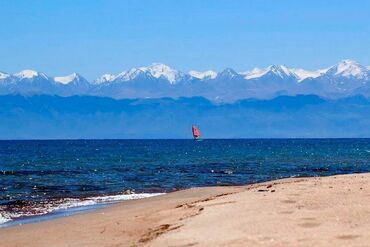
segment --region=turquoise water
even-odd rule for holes
[[[246,184],[287,177],[316,176],[364,172],[370,172],[370,139],[257,139],[253,140],[205,140],[198,142],[191,140],[72,140],[38,141],[0,141],[0,222],[53,212],[57,209],[63,209],[129,199],[144,197],[190,187]],[[130,190],[129,196],[123,194],[125,190]]]

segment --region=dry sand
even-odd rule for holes
[[[39,223],[0,229],[0,247],[23,246],[150,246],[298,246],[370,246],[370,173],[362,174],[314,178],[293,178],[240,187],[219,187],[190,189],[152,198],[125,202],[92,212]]]

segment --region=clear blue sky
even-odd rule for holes
[[[328,66],[344,58],[351,58],[370,66],[370,1],[318,0],[314,1],[284,0],[101,0],[43,0],[16,0],[0,0],[0,23],[1,27],[0,50],[0,71],[13,73],[26,68],[42,71],[50,75],[63,75],[77,71],[91,80],[104,73],[116,73],[132,67],[147,65],[153,62],[162,62],[184,71],[195,69],[203,70],[208,69],[220,70],[226,67],[231,67],[241,72],[256,66],[262,67],[271,64],[283,64],[293,67],[301,67],[312,69]]]

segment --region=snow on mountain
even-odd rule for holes
[[[164,64],[158,63],[154,63],[150,66],[146,67],[142,67],[139,69],[146,72],[148,71],[153,77],[158,78],[162,77],[166,79],[172,84],[174,84],[180,80],[184,78],[184,74],[182,72],[175,70]]]
[[[237,72],[230,68],[226,68],[226,69],[219,73],[216,78],[221,79],[230,79],[228,80],[235,78],[240,77],[240,76]]]
[[[134,80],[139,78],[142,80],[147,79],[149,80],[154,78],[157,79],[162,79],[166,80],[171,84],[175,84],[180,81],[183,80],[187,79],[187,76],[183,73],[179,71],[175,70],[164,64],[157,63],[153,63],[153,64],[147,67],[133,68],[127,71],[125,71],[115,76],[114,81],[129,81]]]
[[[243,75],[246,80],[247,78],[247,80],[260,78],[265,76],[270,75],[276,76],[282,79],[288,78],[291,77],[297,77],[297,75],[291,71],[291,70],[286,67],[282,65],[271,65],[264,69],[256,68],[250,71],[239,73]]]
[[[323,74],[328,70],[326,69],[325,69],[314,71],[310,71],[298,68],[293,68],[289,70],[294,73],[297,77],[299,81],[302,81],[307,78],[316,78]]]
[[[344,97],[359,94],[366,96],[368,96],[368,92],[370,92],[370,71],[364,66],[353,60],[346,59],[341,61],[335,65],[328,68],[326,72],[315,78],[307,78],[301,83],[305,87],[301,87],[306,89],[304,93],[309,93],[333,98]]]
[[[284,79],[290,77],[295,77],[297,76],[286,67],[282,65],[272,65],[267,68],[267,73],[265,74],[271,74],[276,75],[282,79]]]
[[[65,85],[69,84],[73,82],[78,82],[83,80],[85,79],[80,76],[80,75],[76,73],[72,73],[72,74],[65,76],[58,77],[54,77],[54,81],[58,83],[64,84]]]
[[[10,77],[10,75],[6,73],[0,71],[0,80],[2,80],[6,79]]]
[[[138,68],[133,68],[131,69],[123,72],[119,74],[115,77],[114,81],[128,81],[133,80],[139,77],[146,79],[151,79],[153,76],[147,71],[142,70],[144,69]]]
[[[355,61],[347,59],[343,60],[337,64],[329,68],[326,73],[327,76],[339,77],[352,78],[359,79],[363,79],[367,80],[370,79],[370,73],[369,69]]]
[[[244,76],[245,79],[251,79],[258,78],[262,76],[266,73],[266,70],[265,69],[255,68],[250,71],[243,72],[239,73]]]
[[[114,81],[116,77],[114,75],[110,74],[105,74],[103,75],[95,80],[95,82],[94,80],[95,84],[100,84]]]
[[[194,77],[202,80],[207,79],[212,79],[216,78],[217,74],[217,72],[211,70],[203,71],[203,72],[192,70],[193,71],[189,71],[188,74]]]
[[[50,80],[50,84],[54,85],[53,89],[52,89],[55,93],[56,94],[64,96],[75,95],[85,95],[92,86],[86,79],[77,73],[72,73],[72,74],[65,76],[63,76],[55,77]]]
[[[36,71],[27,69],[28,70],[23,70],[15,74],[15,78],[16,77],[20,79],[32,79],[37,77],[45,79],[49,79],[48,78],[44,73],[40,73]]]
[[[49,77],[42,73],[31,70],[25,70],[13,75],[0,71],[0,94],[11,94],[15,93],[28,95],[37,94],[49,94],[66,96],[71,95],[94,95],[121,98],[138,98],[181,97],[202,96],[212,99],[218,99],[227,101],[248,98],[266,98],[278,95],[313,94],[332,98],[358,94],[370,97],[370,71],[368,67],[348,59],[342,61],[335,65],[328,68],[315,71],[309,71],[299,68],[288,68],[282,65],[272,65],[265,68],[258,68],[242,73],[237,73],[232,69],[228,68],[219,73],[210,70],[204,71],[193,70],[187,73],[176,70],[164,64],[156,63],[146,67],[133,68],[117,75],[105,74],[90,83],[77,73],[65,76]],[[210,82],[212,83],[196,83],[200,81]]]
[[[289,68],[283,65],[272,65],[265,68],[254,68],[253,70],[245,72],[239,73],[245,76],[243,77],[248,80],[252,79],[256,79],[265,76],[269,74],[274,75],[282,79],[291,78],[295,77],[299,82],[302,81],[307,78],[314,78],[318,77],[323,74],[328,70],[326,69],[322,69],[315,71],[310,71],[299,68]]]

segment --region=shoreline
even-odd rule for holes
[[[114,204],[120,202],[105,202],[107,203],[102,202],[104,203],[92,204],[94,205],[81,206],[77,206],[69,208],[63,209],[58,209],[54,211],[47,213],[39,215],[27,216],[25,216],[14,219],[9,220],[4,222],[5,223],[0,224],[0,229],[8,228],[11,227],[19,225],[31,224],[58,219],[61,218],[68,217],[79,214],[82,214],[94,211],[98,209],[108,207]]]
[[[39,210],[41,211],[37,214],[31,215],[18,213],[17,218],[9,218],[9,212],[6,212],[3,214],[0,213],[0,229],[9,227],[17,225],[30,224],[65,217],[71,216],[76,214],[83,213],[106,207],[124,201],[141,199],[149,197],[156,196],[164,194],[165,193],[137,193],[123,194],[119,194],[107,195],[103,195],[81,198],[80,199],[74,198],[67,198],[61,199],[59,203],[54,204],[51,202],[44,208],[38,207],[32,209],[36,211]]]
[[[0,228],[0,237],[4,246],[129,246],[246,246],[327,246],[328,244],[337,246],[364,245],[370,241],[370,190],[370,173],[322,177],[300,178],[290,178],[242,186],[208,187],[188,189],[148,198],[119,202],[106,207],[65,217],[34,223]]]

